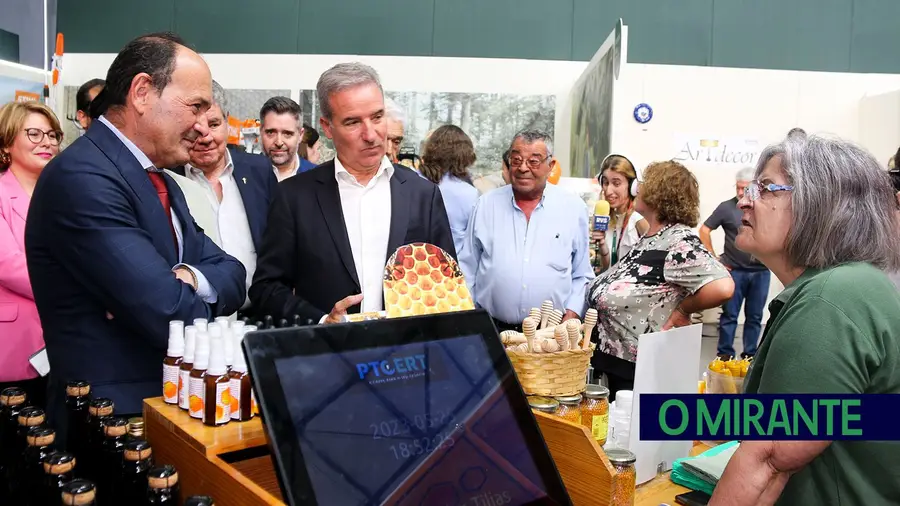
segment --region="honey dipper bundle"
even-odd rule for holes
[[[597,313],[590,309],[585,316],[585,323],[573,318],[562,323],[563,311],[554,308],[552,301],[544,301],[539,308],[532,308],[522,324],[523,332],[505,331],[499,335],[523,389],[529,395],[559,396],[570,395],[583,392],[586,384],[586,375],[594,348],[590,341],[590,335],[597,321]]]

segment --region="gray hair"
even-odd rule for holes
[[[738,182],[745,181],[751,181],[754,177],[757,170],[753,167],[744,167],[737,172],[734,179]]]
[[[337,64],[323,73],[318,80],[316,90],[322,116],[330,121],[333,113],[329,101],[330,95],[347,89],[367,84],[376,84],[383,95],[383,90],[377,72],[371,67],[361,63],[356,62]]]
[[[222,111],[223,117],[227,120],[229,113],[228,105],[226,96],[224,88],[216,81],[212,79],[212,94],[213,104],[218,105]]]
[[[827,268],[851,262],[865,262],[890,271],[900,269],[900,238],[896,226],[897,202],[890,179],[873,155],[864,149],[848,141],[817,136],[789,136],[780,143],[767,147],[761,154],[756,171],[757,178],[767,163],[774,158],[779,157],[781,167],[794,188],[791,195],[793,213],[792,226],[786,239],[785,250],[790,263],[798,267]]]
[[[543,131],[535,130],[522,130],[515,135],[510,144],[510,150],[517,139],[518,141],[520,139],[529,145],[539,141],[543,141],[547,150],[547,156],[552,156],[553,152],[553,141],[551,136]]]
[[[385,112],[386,116],[395,120],[401,123],[405,126],[406,122],[406,115],[404,110],[393,100],[388,97],[384,97],[385,108]]]

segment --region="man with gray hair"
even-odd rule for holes
[[[489,192],[480,197],[470,219],[460,264],[476,304],[489,312],[500,330],[521,330],[521,323],[531,308],[540,307],[543,301],[551,300],[555,308],[565,311],[564,319],[581,318],[585,310],[585,287],[594,276],[589,260],[588,239],[588,214],[584,202],[574,194],[547,183],[551,171],[552,139],[544,132],[526,130],[517,134],[511,143],[509,156],[510,184]]]
[[[761,330],[763,312],[768,296],[770,285],[770,271],[758,260],[735,247],[735,239],[741,226],[742,213],[738,206],[739,201],[753,178],[754,167],[745,167],[736,173],[736,197],[722,202],[700,228],[699,235],[704,246],[715,256],[710,232],[722,226],[725,234],[723,255],[717,257],[731,273],[735,287],[733,297],[723,306],[718,327],[719,332],[717,354],[724,359],[736,356],[733,344],[740,311],[743,304],[745,319],[743,330],[743,346],[742,357],[751,357],[755,355]]]
[[[250,286],[256,268],[258,252],[262,245],[262,238],[266,227],[268,211],[277,183],[276,177],[266,157],[247,153],[227,147],[228,129],[227,120],[229,113],[225,91],[219,83],[212,81],[212,92],[213,102],[206,114],[209,129],[207,134],[197,139],[190,150],[190,162],[174,171],[201,188],[205,203],[212,214],[211,223],[202,225],[207,234],[218,239],[217,243],[225,252],[239,260],[246,268],[246,287]],[[245,298],[240,312],[248,316],[252,315],[249,298]],[[191,205],[192,216],[197,206]]]
[[[386,311],[383,289],[383,278],[386,260],[401,246],[416,242],[431,243],[456,257],[448,219],[438,187],[404,166],[393,164],[386,155],[387,127],[384,96],[377,73],[371,67],[358,63],[337,64],[322,74],[316,87],[321,111],[320,125],[323,133],[334,142],[335,159],[280,183],[269,214],[269,222],[250,294],[253,304],[277,318],[293,318],[296,314],[302,323],[334,323],[343,321],[348,313]]]
[[[395,164],[399,163],[399,153],[404,139],[405,125],[405,112],[396,102],[385,96],[385,109],[387,126],[386,131],[386,156]]]

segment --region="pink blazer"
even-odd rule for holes
[[[13,174],[8,171],[0,174],[0,383],[34,378],[39,375],[29,362],[29,357],[44,346],[42,330],[27,270],[24,241],[26,220],[30,199]]]

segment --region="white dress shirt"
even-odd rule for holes
[[[217,292],[208,281],[202,272],[190,265],[181,263],[183,255],[183,233],[180,221],[173,209],[171,215],[171,221],[176,234],[177,242],[177,255],[179,263],[172,267],[173,272],[177,267],[184,267],[190,270],[197,279],[197,295],[205,302],[213,305],[217,300]],[[163,170],[157,168],[141,150],[129,139],[102,115],[98,119],[100,122],[107,126],[135,157],[139,164],[148,172],[163,172]]]
[[[216,233],[220,240],[222,249],[227,253],[237,259],[244,265],[246,272],[246,288],[250,287],[257,264],[257,255],[241,194],[233,174],[234,166],[230,152],[226,150],[226,167],[219,177],[219,181],[222,187],[222,199],[220,203],[212,184],[207,178],[202,170],[187,163],[185,173],[186,177],[200,185],[204,190],[215,215]],[[249,298],[246,298],[242,309],[249,307]]]
[[[394,172],[394,167],[388,158],[384,157],[374,177],[364,187],[343,166],[336,156],[335,161],[335,177],[338,184],[343,214],[358,278],[361,286],[364,298],[361,304],[362,312],[380,311],[384,309],[383,296],[383,279],[390,231],[391,211],[391,198],[390,179]]]

